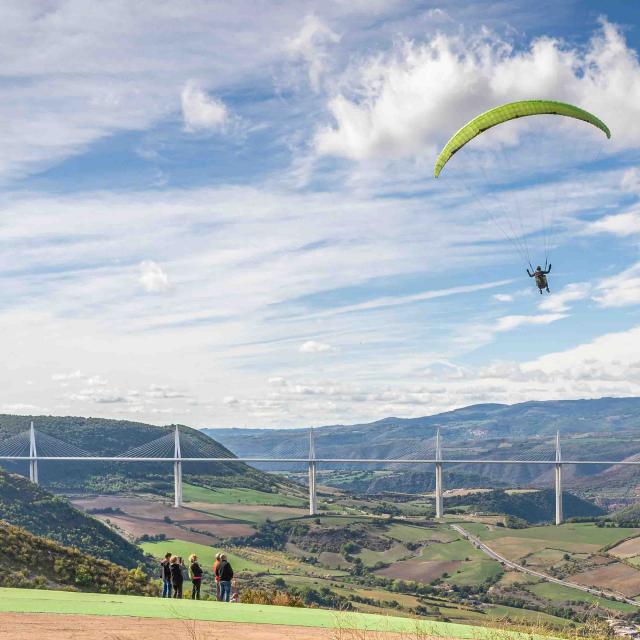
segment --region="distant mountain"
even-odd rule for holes
[[[98,520],[74,508],[66,499],[54,495],[20,476],[0,471],[0,519],[25,529],[35,535],[49,538],[66,547],[75,547],[87,554],[130,568],[148,563],[144,555],[137,546],[129,542]]]
[[[328,458],[405,458],[433,447],[432,439],[439,428],[446,457],[504,459],[511,458],[528,459],[544,454],[548,457],[556,431],[561,431],[563,458],[622,460],[640,452],[640,398],[602,398],[598,399],[561,401],[533,401],[513,405],[481,404],[426,417],[404,419],[392,417],[366,424],[326,426],[314,429],[316,456]],[[285,457],[294,453],[303,454],[308,446],[308,429],[235,429],[204,429],[206,433],[241,457],[262,456]],[[548,468],[522,465],[463,465],[447,465],[447,471],[475,477],[474,486],[478,484],[478,476],[486,479],[487,483],[498,481],[511,485],[548,484],[553,480]],[[582,466],[567,470],[566,481],[591,486],[585,477],[602,477],[602,485],[612,481],[603,468]],[[640,469],[634,468],[626,470],[625,482],[637,482],[640,478]],[[429,471],[424,468],[411,471]]]
[[[8,524],[0,519],[0,563],[2,567],[0,574],[0,586],[5,587],[60,589],[120,594],[149,595],[157,595],[157,586],[149,581],[148,577],[138,569],[129,570],[107,561],[94,558],[73,548],[65,547],[51,540],[34,535],[24,529]]]
[[[48,435],[97,455],[113,456],[143,445],[173,432],[174,426],[162,427],[130,421],[75,417],[0,415],[0,441],[28,429],[32,420],[37,431]],[[116,493],[123,491],[141,491],[169,496],[173,490],[173,463],[63,462],[40,462],[39,475],[43,485],[60,492]],[[239,462],[234,462],[232,453],[200,431],[180,425],[180,432],[206,451],[215,451],[215,457],[230,457],[230,462],[202,463],[183,463],[184,481],[216,488],[225,487],[243,487],[276,491],[282,484],[282,479],[267,474]],[[10,471],[28,475],[27,463],[0,461],[0,466]]]

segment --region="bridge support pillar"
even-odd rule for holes
[[[443,472],[442,457],[440,437],[440,430],[438,429],[436,437],[436,452],[435,475],[435,500],[436,518],[440,519],[444,516],[443,499]]]
[[[444,513],[443,504],[443,494],[442,471],[442,463],[437,461],[435,469],[435,480],[436,484],[435,491],[435,498],[436,518],[441,519]]]
[[[317,469],[316,464],[315,445],[313,428],[310,428],[309,439],[309,467],[308,472],[309,494],[309,514],[313,516],[317,514],[317,508],[316,473]]]
[[[174,466],[174,507],[178,508],[182,506],[183,497],[182,480],[182,469],[181,454],[179,428],[176,425],[175,430]]]
[[[555,476],[555,524],[558,525],[562,524],[563,520],[562,480],[562,472],[560,440],[559,432],[557,432],[556,443],[556,453]]]
[[[313,516],[317,515],[317,503],[316,480],[316,461],[309,461],[309,514]]]
[[[35,423],[31,422],[30,429],[30,448],[29,461],[30,481],[33,483],[38,484],[38,463],[36,443],[35,434],[34,424]]]

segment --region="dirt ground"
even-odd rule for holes
[[[600,587],[621,593],[628,597],[633,597],[640,594],[640,574],[638,570],[621,563],[616,562],[611,564],[586,571],[569,577],[568,579],[583,585],[590,586],[596,585]]]
[[[402,634],[356,632],[289,626],[211,622],[192,622],[176,620],[49,614],[0,613],[0,640],[158,640],[164,638],[175,640],[226,640],[231,637],[247,640],[404,640]],[[448,640],[441,637],[437,640]]]

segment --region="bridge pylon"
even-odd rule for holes
[[[312,516],[317,515],[317,491],[316,486],[317,468],[313,427],[311,427],[309,437],[309,464],[308,473],[309,495],[309,514]]]
[[[179,428],[177,424],[175,427],[174,442],[174,507],[178,508],[182,506],[183,499],[182,476],[182,469],[180,436]]]
[[[555,474],[555,524],[558,525],[562,524],[563,520],[563,508],[562,485],[562,462],[559,430],[556,435],[556,451]]]
[[[34,425],[33,420],[30,424],[29,443],[29,461],[30,481],[33,483],[38,484],[38,463],[36,442]]]
[[[436,518],[440,519],[444,516],[443,499],[443,469],[441,445],[440,433],[440,429],[438,428],[436,436],[436,445],[435,456],[436,460],[435,467],[435,496]]]

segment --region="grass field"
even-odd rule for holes
[[[590,604],[597,604],[608,610],[626,613],[633,612],[637,612],[637,607],[623,602],[619,602],[607,599],[598,598],[597,596],[557,584],[545,582],[541,582],[527,586],[527,590],[539,596],[553,601],[557,603],[564,601],[573,601],[584,602]]]
[[[184,484],[183,489],[183,496],[185,501],[192,502],[199,502],[213,504],[277,505],[299,507],[304,507],[307,503],[299,498],[276,493],[263,492],[251,489],[243,488],[231,488],[211,489],[189,484]]]
[[[414,619],[357,613],[344,613],[320,609],[305,609],[271,606],[220,603],[212,601],[173,600],[169,601],[158,598],[35,590],[0,588],[0,612],[77,614],[109,616],[124,616],[165,619],[176,618],[187,620],[207,620],[250,624],[274,624],[307,627],[364,629],[385,632],[415,632],[418,628],[422,633],[440,637],[483,640],[497,637],[491,629],[440,622],[425,622]],[[501,632],[500,638],[517,638],[533,640],[534,636],[512,633]]]
[[[210,570],[215,560],[215,556],[221,549],[200,544],[196,544],[180,540],[175,539],[159,542],[152,542],[144,543],[140,545],[143,550],[157,558],[163,558],[166,552],[170,552],[177,556],[182,556],[186,565],[189,557],[193,552],[197,555],[202,566]],[[233,553],[227,552],[228,559],[236,573],[247,571],[252,573],[269,571],[269,567],[244,558]]]

